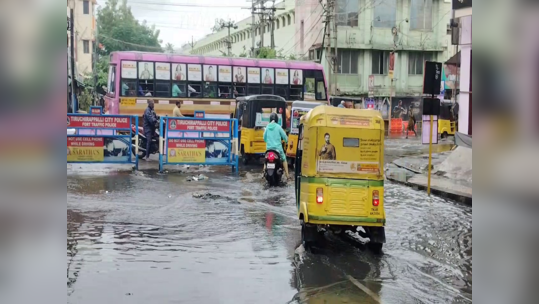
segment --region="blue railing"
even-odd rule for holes
[[[138,169],[138,132],[136,132],[138,124],[138,116],[112,115],[67,114],[67,163],[96,163],[119,164],[134,164],[137,171]]]
[[[180,117],[182,118],[166,117],[160,117],[160,172],[163,172],[164,165],[218,165],[231,166],[233,171],[237,173],[239,161],[237,150],[237,146],[238,128],[237,119],[227,119],[205,118],[203,113],[194,118]]]

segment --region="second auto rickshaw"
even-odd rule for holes
[[[235,118],[239,120],[241,129],[240,144],[239,148],[245,165],[251,160],[263,157],[266,151],[266,144],[264,141],[264,129],[269,123],[269,118],[272,113],[277,113],[279,117],[282,128],[286,130],[286,114],[287,104],[285,99],[279,96],[273,95],[254,95],[250,96],[237,98],[237,102],[235,114]]]
[[[291,125],[287,150],[286,151],[286,155],[289,160],[288,161],[289,164],[294,164],[296,154],[298,139],[300,121],[301,117],[308,113],[309,111],[318,106],[323,104],[318,102],[298,101],[294,101],[292,104],[291,117]]]
[[[379,111],[347,109],[324,106],[320,106],[313,109],[301,119],[302,123],[299,128],[299,141],[296,159],[295,173],[296,181],[295,186],[298,215],[302,228],[302,240],[306,249],[317,240],[320,231],[330,230],[337,234],[350,230],[370,239],[369,247],[375,251],[380,251],[386,240],[385,229],[386,217],[384,207],[384,121]],[[358,231],[360,227],[365,231]]]

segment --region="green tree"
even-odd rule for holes
[[[103,46],[103,50],[100,51],[100,55],[107,55],[115,51],[146,51],[163,52],[159,38],[160,31],[156,30],[154,25],[149,26],[146,21],[140,22],[133,16],[131,9],[127,4],[127,0],[107,0],[105,7],[99,10],[97,14],[97,24],[100,42]]]
[[[260,49],[257,58],[272,59],[273,59],[277,58],[277,54],[275,50],[265,47],[261,48]]]

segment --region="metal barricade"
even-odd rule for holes
[[[67,114],[67,163],[96,163],[119,164],[134,164],[137,171],[138,169],[138,132],[135,126],[138,126],[138,116],[112,115]]]
[[[237,136],[238,138],[238,119],[230,119],[205,118],[203,113],[195,118],[183,117],[179,118],[169,117],[161,117],[160,124],[160,134],[160,172],[163,172],[164,165],[218,165],[231,166],[233,171],[237,173],[239,162]]]

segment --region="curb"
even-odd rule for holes
[[[454,201],[460,203],[470,206],[472,206],[472,197],[470,197],[444,191],[437,189],[431,187],[431,193],[437,196],[442,198],[446,198]],[[389,179],[386,175],[386,179],[393,182],[413,188],[417,190],[425,191],[426,193],[428,187],[407,182],[404,182],[390,178]]]

